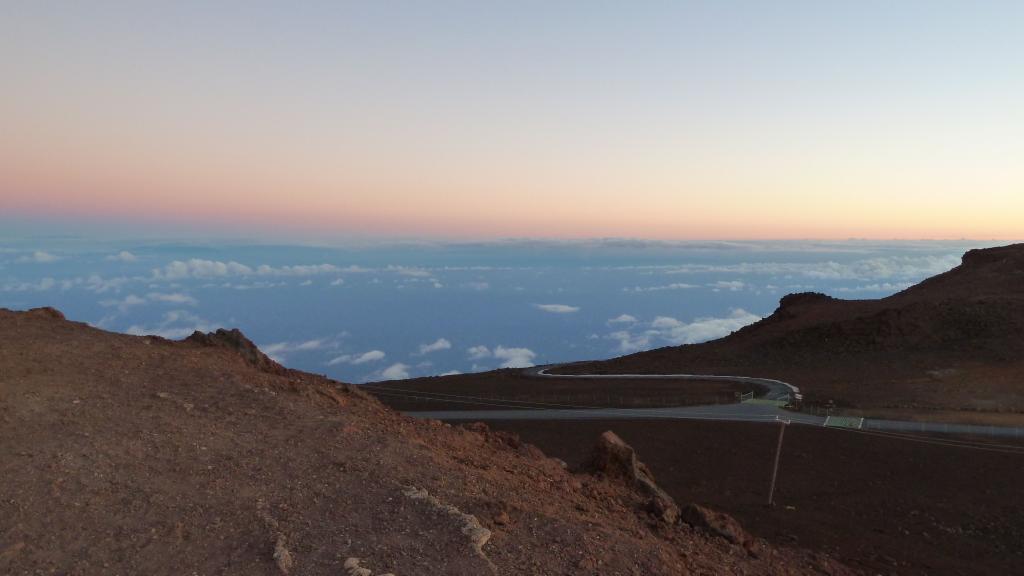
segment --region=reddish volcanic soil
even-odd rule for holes
[[[551,454],[577,467],[596,434],[611,429],[633,446],[651,469],[658,483],[679,501],[702,503],[733,515],[749,530],[779,545],[797,545],[827,551],[848,564],[875,573],[899,575],[1024,574],[1024,500],[1020,499],[1024,478],[1024,453],[1010,454],[919,443],[829,429],[795,426],[786,429],[775,508],[765,506],[777,433],[776,425],[645,420],[641,421],[518,421],[488,422],[493,428],[512,431]]]
[[[498,407],[509,408],[508,400],[523,407],[567,406],[639,408],[727,403],[737,402],[736,394],[760,390],[758,386],[731,382],[703,381],[588,379],[561,379],[530,376],[517,369],[504,369],[481,374],[471,374],[442,377],[430,377],[378,383],[361,387],[379,398],[392,408],[405,411],[426,410],[484,410]],[[492,399],[502,400],[501,404],[488,403]]]
[[[853,574],[823,554],[753,542],[740,545],[688,524],[658,519],[647,511],[647,496],[620,481],[567,472],[560,463],[507,434],[404,418],[357,389],[310,374],[284,369],[261,355],[241,333],[222,331],[181,342],[108,333],[65,320],[57,311],[42,309],[21,313],[0,309],[0,575],[105,574],[331,575],[355,574],[343,566],[351,557],[379,576],[452,575]],[[594,437],[580,449],[589,453]]]

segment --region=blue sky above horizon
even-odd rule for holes
[[[790,292],[817,291],[844,298],[878,298],[956,266],[965,249],[1006,243],[986,241],[809,241],[677,242],[613,239],[578,241],[520,240],[449,243],[434,241],[322,246],[211,241],[87,240],[80,237],[0,238],[0,307],[19,309],[48,305],[61,309],[70,318],[112,331],[182,338],[194,331],[238,326],[266,352],[287,365],[348,381],[359,382],[608,357],[668,345],[697,342],[719,337],[773,312],[780,297]]]

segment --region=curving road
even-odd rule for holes
[[[727,381],[761,385],[766,391],[755,400],[731,404],[635,409],[553,406],[546,408],[519,408],[512,406],[507,409],[461,411],[426,411],[406,412],[411,416],[445,420],[515,419],[556,420],[655,418],[764,422],[771,422],[781,420],[821,426],[827,418],[782,410],[782,405],[800,397],[799,387],[778,380],[741,376],[678,374],[553,374],[548,371],[566,365],[556,364],[522,369],[524,375],[541,378],[602,379],[637,379]]]
[[[653,375],[649,374],[578,375],[552,374],[548,371],[561,365],[549,365],[524,369],[523,374],[543,378],[570,378],[716,380],[758,384],[767,388],[767,392],[756,399],[734,404],[634,409],[552,406],[548,408],[516,407],[510,404],[508,409],[452,411],[421,411],[405,412],[409,416],[442,420],[575,420],[598,419],[679,419],[754,422],[773,422],[782,421],[809,425],[893,432],[939,433],[1005,437],[1024,439],[1024,427],[1013,427],[927,422],[816,416],[782,409],[783,403],[800,398],[800,388],[778,380],[739,376],[676,374]]]
[[[647,379],[680,380],[722,381],[756,384],[765,387],[768,391],[759,397],[768,400],[787,402],[801,399],[801,395],[798,387],[779,380],[741,376],[711,375],[681,374],[589,374],[577,375],[551,374],[549,370],[565,366],[565,364],[556,364],[523,369],[523,374],[537,377],[558,378],[589,379]]]

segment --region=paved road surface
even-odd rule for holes
[[[964,434],[1010,438],[1024,438],[1024,427],[1003,427],[997,426],[848,418],[830,420],[826,418],[782,409],[779,403],[799,394],[799,388],[777,380],[738,376],[717,376],[682,374],[660,375],[637,374],[595,375],[560,375],[547,372],[556,366],[542,366],[523,370],[525,374],[539,377],[592,379],[596,378],[635,379],[723,380],[759,384],[767,388],[767,392],[756,400],[732,404],[638,409],[604,408],[521,408],[455,411],[416,411],[405,413],[414,417],[453,421],[460,420],[546,420],[627,419],[677,419],[758,422],[775,422],[781,420],[794,423],[817,426],[829,425],[877,431]]]
[[[550,374],[550,370],[564,365],[550,365],[524,369],[522,374],[536,377],[557,378],[588,379],[646,379],[679,380],[726,381],[756,384],[765,387],[767,392],[758,397],[769,400],[790,401],[794,398],[800,399],[800,392],[798,387],[778,380],[741,376],[678,374],[633,374],[581,375]]]
[[[418,411],[405,413],[411,416],[443,420],[575,420],[598,419],[681,419],[768,422],[773,422],[779,419],[813,425],[824,425],[825,417],[816,416],[785,411],[773,405],[746,402],[744,403],[679,407],[636,409],[602,408],[558,409],[507,409],[451,411]]]

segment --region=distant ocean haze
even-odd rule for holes
[[[324,374],[344,381],[361,382],[609,357],[669,345],[692,343],[720,337],[772,313],[783,294],[817,290],[840,298],[879,298],[958,265],[963,251],[995,242],[662,242],[635,240],[553,241],[530,240],[470,243],[381,243],[356,247],[330,247],[220,243],[200,244],[123,240],[16,238],[0,243],[0,306],[15,309],[54,305],[69,317],[106,330],[179,339],[195,331],[237,326],[274,358],[291,367]]]

